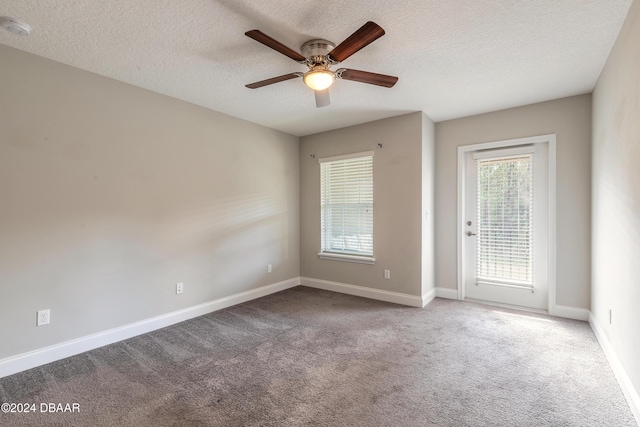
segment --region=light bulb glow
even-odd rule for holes
[[[335,76],[331,71],[327,70],[313,70],[306,73],[303,79],[305,84],[309,87],[314,90],[325,90],[333,84],[335,80]]]

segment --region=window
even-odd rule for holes
[[[478,160],[477,216],[478,226],[477,253],[477,277],[479,281],[500,282],[529,287],[533,287],[533,211],[532,166],[533,154],[518,156]]]
[[[373,255],[373,159],[374,151],[341,156],[319,159],[321,174],[321,251],[318,255],[322,258],[373,264],[374,260]]]

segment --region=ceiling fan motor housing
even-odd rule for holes
[[[310,60],[315,63],[321,63],[325,61],[326,55],[330,52],[335,48],[335,44],[330,41],[322,39],[315,39],[305,42],[301,47],[301,51],[302,55]]]
[[[315,90],[323,90],[332,85],[335,80],[335,74],[328,69],[332,64],[327,56],[335,47],[332,42],[322,39],[314,39],[306,42],[301,46],[301,52],[308,60],[307,64],[309,71],[302,77],[306,85]]]

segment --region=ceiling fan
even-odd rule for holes
[[[249,37],[283,54],[301,64],[307,65],[309,69],[306,73],[296,72],[275,77],[246,85],[247,88],[254,89],[295,78],[302,77],[305,84],[315,91],[316,107],[328,106],[330,102],[328,88],[334,83],[336,78],[371,84],[389,88],[393,87],[397,81],[398,77],[357,70],[342,68],[332,71],[330,67],[341,62],[385,34],[384,30],[376,23],[369,21],[337,46],[332,42],[322,39],[309,40],[302,45],[300,54],[258,30],[252,30],[244,33]]]

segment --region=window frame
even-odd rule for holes
[[[487,276],[482,274],[482,262],[481,247],[483,243],[481,238],[482,230],[486,224],[482,218],[481,213],[482,207],[480,203],[477,204],[476,228],[478,233],[477,246],[476,275],[478,284],[490,284],[534,289],[534,252],[536,236],[534,230],[535,217],[538,213],[534,211],[534,186],[535,180],[534,169],[535,165],[534,161],[535,153],[534,147],[526,147],[515,149],[508,150],[498,151],[493,151],[493,155],[480,155],[476,153],[473,157],[477,164],[477,197],[479,197],[481,184],[480,175],[480,168],[483,162],[507,162],[525,158],[529,163],[529,168],[527,176],[530,193],[528,199],[528,228],[511,234],[518,239],[526,238],[527,245],[517,245],[517,249],[525,249],[528,254],[526,261],[526,270],[525,277],[516,278],[510,277]],[[490,247],[485,256],[496,255],[495,247]],[[510,254],[506,256],[513,262],[519,256]],[[495,238],[488,237],[484,240],[496,244]],[[524,260],[523,256],[520,260]]]
[[[320,234],[320,250],[317,256],[322,259],[367,264],[375,264],[373,244],[372,247],[371,255],[368,255],[349,252],[338,252],[326,251],[322,246],[324,230],[322,229],[323,199],[322,190],[320,190],[320,213],[321,217]],[[320,165],[320,186],[322,189],[322,164],[367,157],[371,157],[371,180],[373,181],[374,174],[373,170],[374,164],[374,151],[361,152],[343,155],[329,157],[319,158],[318,162]],[[372,210],[374,203],[374,197],[375,190],[372,186]],[[373,239],[374,226],[373,221],[373,210],[372,213],[372,225],[371,230]]]

